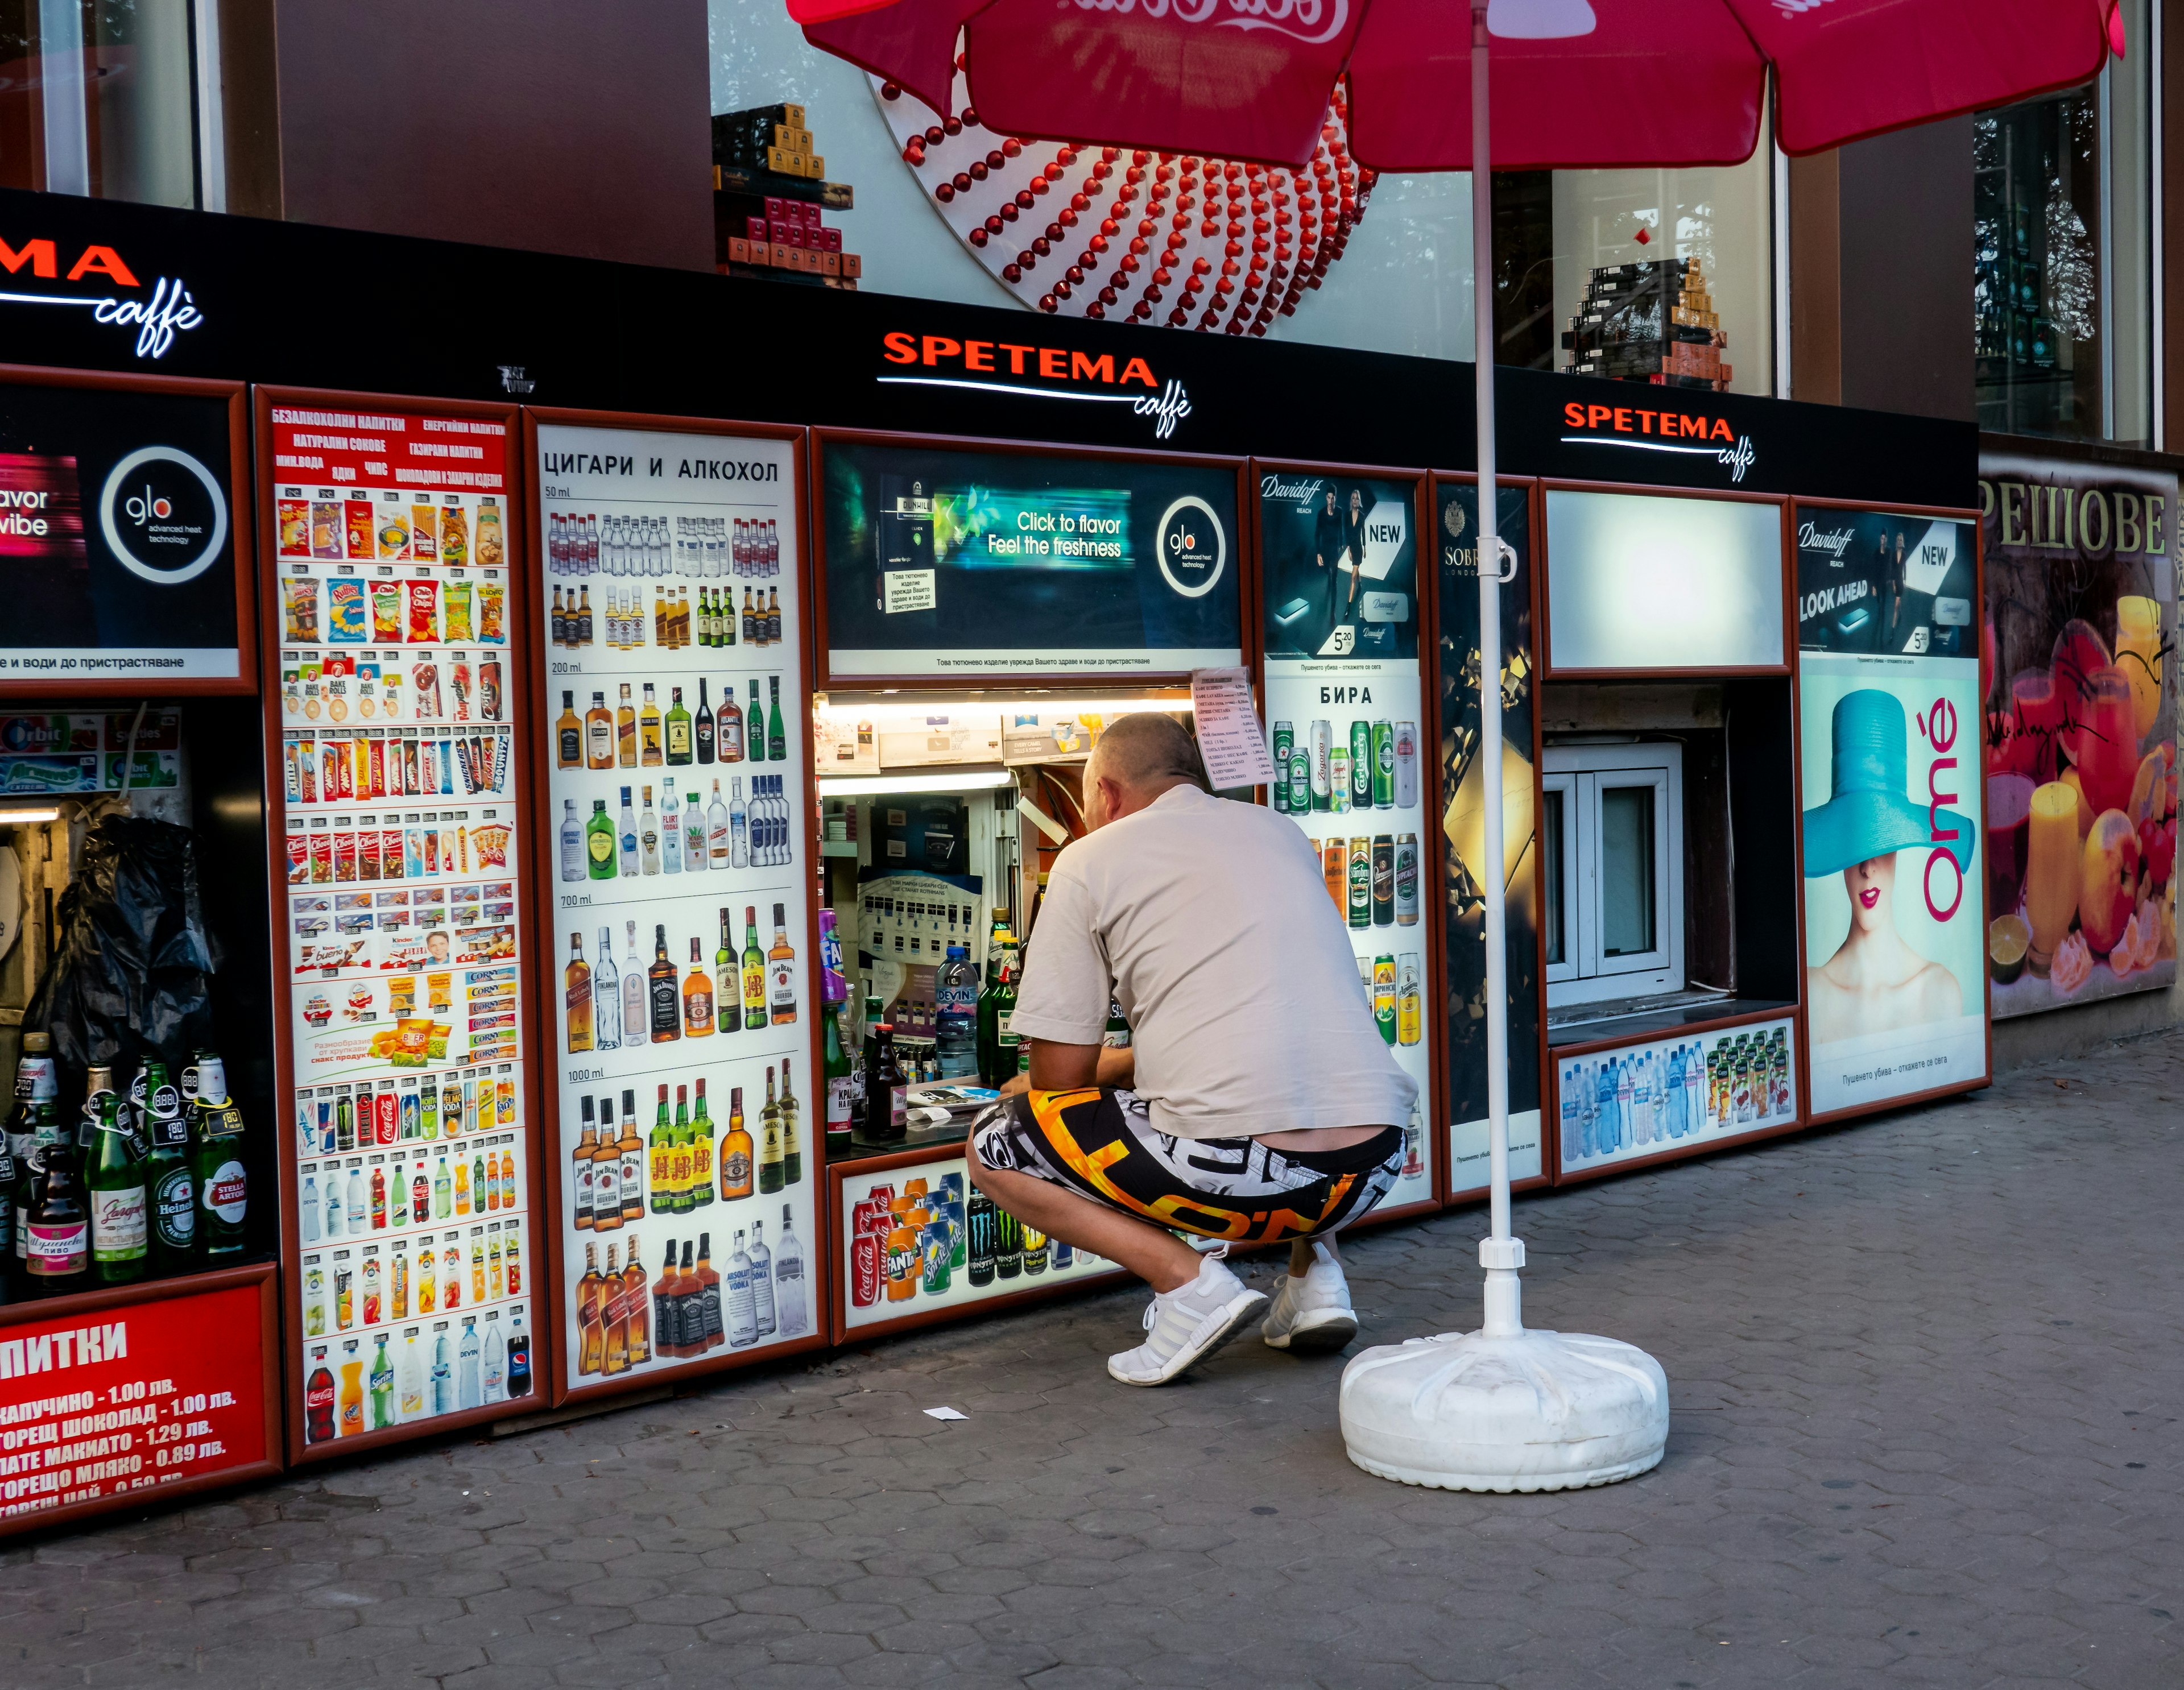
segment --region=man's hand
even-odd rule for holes
[[[1005,1098],[1027,1093],[1030,1088],[1030,1077],[1028,1072],[1019,1072],[1004,1083],[999,1089],[999,1095]]]

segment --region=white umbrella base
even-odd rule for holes
[[[1421,1487],[1507,1493],[1597,1487],[1642,1474],[1663,1459],[1669,1424],[1667,1381],[1658,1363],[1635,1346],[1598,1336],[1520,1330],[1507,1335],[1448,1334],[1365,1350],[1347,1364],[1340,1387],[1340,1424],[1352,1463],[1381,1477]]]

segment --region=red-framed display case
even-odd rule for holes
[[[315,1460],[522,1413],[546,1402],[538,1236],[537,931],[523,880],[541,871],[525,822],[535,653],[516,408],[361,393],[257,388],[265,741],[276,1005],[275,1034],[290,1460]]]
[[[828,1230],[821,1214],[820,959],[808,634],[811,588],[801,428],[539,409],[526,413],[535,635],[545,648],[529,703],[543,727],[533,743],[532,832],[559,847],[532,887],[540,931],[553,936],[563,974],[558,1009],[545,1017],[543,1132],[555,1402],[585,1399],[807,1350],[827,1342]]]

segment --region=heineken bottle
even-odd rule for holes
[[[196,1242],[209,1265],[219,1265],[240,1256],[245,1249],[248,1180],[243,1155],[244,1118],[227,1093],[223,1059],[212,1051],[199,1051],[195,1066],[196,1083],[191,1113],[192,1181],[197,1203]]]
[[[153,1059],[144,1065],[143,1133],[147,1148],[142,1170],[149,1202],[150,1261],[154,1276],[163,1276],[189,1272],[198,1265],[195,1231],[196,1213],[192,1167],[190,1125],[181,1092],[171,1081],[164,1063]],[[186,1087],[193,1070],[185,1070]]]
[[[92,1259],[97,1281],[105,1284],[127,1283],[144,1276],[150,1251],[145,1159],[136,1153],[122,1116],[124,1105],[120,1096],[110,1090],[99,1094],[97,1137],[87,1164],[84,1182],[89,1212]]]

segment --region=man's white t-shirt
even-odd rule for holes
[[[1171,788],[1147,808],[1075,840],[1056,858],[1028,948],[1012,1028],[1023,1037],[1083,1045],[1100,1043],[1112,996],[1131,1025],[1137,1092],[1147,1100],[1156,1128],[1185,1139],[1254,1136],[1303,1129],[1408,1124],[1418,1091],[1380,1036],[1341,917],[1332,906],[1316,849],[1292,822],[1264,808],[1213,798],[1187,784]]]

